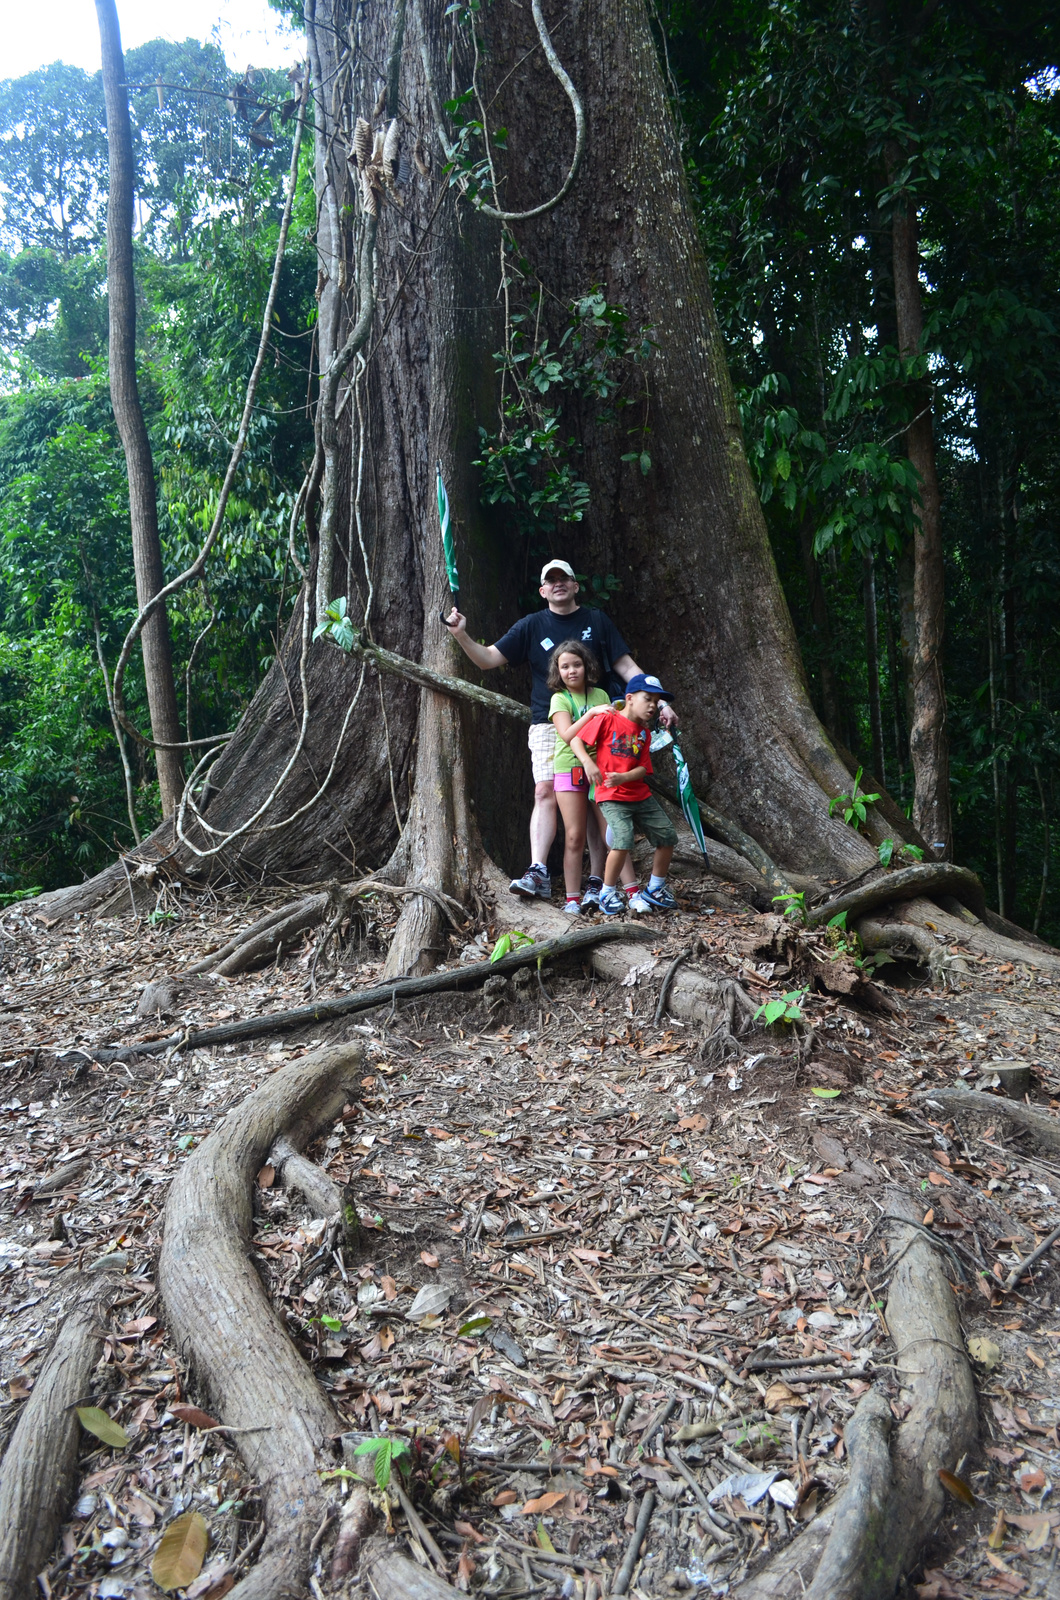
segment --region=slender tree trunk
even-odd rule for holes
[[[1004,869],[1002,789],[998,748],[999,732],[995,632],[995,604],[992,603],[988,617],[988,684],[991,738],[991,764],[994,810],[995,865],[999,915],[1007,916],[1006,887]]]
[[[1001,588],[1001,673],[1006,723],[1010,723],[1018,703],[1017,585],[1015,572],[1017,529],[1016,487],[1019,465],[1012,462],[1010,449],[1002,448],[998,490],[1002,559]],[[1012,920],[1017,920],[1018,894],[1017,853],[1019,803],[1019,774],[1014,740],[1010,740],[1003,775],[1003,872],[1005,887],[1006,915]]]
[[[1043,835],[1040,887],[1032,931],[1037,935],[1044,910],[1047,892],[1051,851],[1051,831],[1048,807],[1039,765],[1035,764],[1034,774],[1038,790],[1041,810]]]
[[[925,378],[911,387],[915,413],[906,435],[907,455],[919,474],[920,494],[914,542],[913,600],[916,624],[910,749],[914,780],[914,824],[941,857],[949,855],[952,844],[948,742],[942,656],[945,619],[945,591],[943,547],[929,380]],[[923,327],[915,205],[906,199],[899,202],[893,218],[893,267],[899,350],[904,360],[913,358],[919,350]]]
[[[883,737],[880,683],[877,607],[874,556],[870,553],[862,558],[866,658],[873,767],[874,775],[886,786],[887,781]]]
[[[884,614],[895,762],[897,775],[896,796],[904,805],[905,799],[905,766],[904,755],[907,747],[902,714],[903,707],[901,686],[905,675],[899,671],[898,642],[896,636],[892,590],[889,573],[885,567],[884,595],[885,599]]]
[[[96,0],[101,43],[109,151],[109,188],[107,226],[110,391],[113,409],[126,458],[133,556],[138,604],[141,608],[164,586],[153,460],[137,386],[136,367],[136,308],[132,240],[134,181],[132,143],[120,30],[114,0]],[[142,647],[152,738],[160,745],[175,745],[181,738],[166,607],[160,605],[142,632]],[[163,816],[171,816],[179,802],[185,781],[180,751],[159,747],[156,756]]]
[[[823,720],[833,740],[842,738],[839,716],[839,702],[834,665],[834,651],[830,616],[819,563],[813,547],[813,521],[805,517],[799,525],[800,549],[809,597],[811,621],[817,649],[817,662]]]

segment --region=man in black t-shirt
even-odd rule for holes
[[[551,883],[546,864],[556,832],[558,813],[553,784],[553,756],[556,734],[547,716],[552,692],[547,687],[548,662],[557,644],[578,637],[597,657],[603,687],[609,674],[616,674],[624,682],[641,671],[612,620],[599,610],[578,605],[579,587],[572,567],[564,560],[550,560],[542,570],[539,590],[547,608],[522,618],[493,646],[481,645],[466,633],[466,618],[455,608],[445,620],[455,641],[481,671],[528,662],[532,673],[530,748],[535,786],[535,802],[530,825],[532,863],[527,873],[510,884],[511,892],[527,898],[551,898]],[[583,905],[595,899],[595,881],[592,877]],[[667,705],[659,715],[666,722],[677,720]]]

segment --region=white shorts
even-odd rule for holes
[[[533,777],[535,782],[552,782],[554,775],[553,761],[556,737],[555,729],[549,721],[543,724],[532,724],[529,729],[528,746],[531,753]]]

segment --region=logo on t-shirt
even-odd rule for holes
[[[553,642],[550,637],[547,636],[541,640],[541,646],[545,651],[553,649]]]
[[[592,639],[592,627],[591,625],[582,631],[581,637],[583,641],[588,641]]]
[[[644,742],[644,736],[639,732],[628,734],[615,730],[612,734],[610,741],[610,749],[613,755],[620,758],[636,758],[641,752]]]

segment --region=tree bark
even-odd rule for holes
[[[840,726],[839,697],[836,680],[831,622],[819,564],[814,548],[812,520],[808,516],[800,522],[799,531],[800,550],[808,591],[811,621],[817,644],[822,720],[832,740],[843,738],[843,731]]]
[[[107,230],[110,389],[112,405],[126,460],[133,556],[138,605],[141,609],[164,585],[153,459],[138,391],[136,372],[136,307],[132,239],[134,183],[132,142],[122,47],[115,0],[96,0],[101,43],[109,154],[109,184]],[[185,781],[180,751],[163,747],[177,744],[181,737],[167,613],[160,605],[143,630],[142,641],[145,679],[153,740],[159,745],[156,758],[163,817],[171,817],[179,802]]]
[[[930,380],[924,379],[910,385],[914,415],[906,434],[906,451],[920,478],[920,501],[916,513],[913,586],[915,634],[910,752],[914,778],[914,823],[941,856],[948,856],[952,846],[952,825],[949,783],[949,758],[942,653],[945,619],[945,584],[940,495],[936,467]],[[923,330],[916,208],[906,197],[899,201],[893,219],[893,265],[899,353],[905,361],[918,355]]]
[[[870,553],[863,557],[863,601],[865,624],[866,659],[873,769],[885,787],[887,782],[883,735],[880,683],[878,627],[874,556]]]

